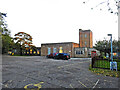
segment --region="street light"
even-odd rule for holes
[[[113,55],[112,50],[113,52],[112,47],[112,34],[109,34],[107,35],[111,37],[111,61],[112,59],[111,67],[112,65],[111,69],[113,70]]]
[[[112,50],[113,52],[112,47],[112,34],[108,34],[108,36],[111,36],[111,59],[113,63],[113,57]]]

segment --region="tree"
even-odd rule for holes
[[[108,53],[110,58],[111,50],[111,42],[106,40],[101,40],[103,41],[96,41],[96,43],[94,47],[95,48],[100,51],[100,52],[102,56],[102,53],[103,51],[106,57],[106,53]],[[118,51],[120,48],[120,41],[115,40],[114,39],[112,43],[113,47],[113,52],[118,52]]]
[[[97,7],[104,4],[106,5],[109,12],[117,15],[119,14],[118,10],[120,9],[120,4],[119,6],[120,0],[103,0],[99,2],[98,3],[94,8],[91,8],[92,10]],[[85,4],[89,1],[85,1],[83,3]],[[102,10],[101,6],[100,9],[101,10]],[[93,0],[91,0],[91,1],[92,1]]]
[[[100,51],[100,52],[102,56],[102,52],[104,52],[106,57],[106,53],[111,53],[110,52],[110,42],[106,41],[108,40],[104,40],[102,41],[96,41],[96,43],[94,47],[95,48]]]
[[[7,29],[7,25],[5,20],[6,14],[5,13],[1,13],[0,11],[0,39],[1,43],[0,41],[0,46],[3,46],[1,47],[2,49],[2,54],[7,53],[9,51],[10,47],[9,47],[11,43],[11,38],[10,34],[11,32]],[[0,49],[0,51],[1,51],[1,50]]]
[[[13,36],[15,36],[14,41],[16,42],[14,43],[19,43],[20,45],[20,55],[22,55],[22,49],[27,49],[31,47],[32,45],[32,36],[31,36],[28,34],[24,32],[19,32]]]

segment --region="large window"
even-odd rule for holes
[[[80,51],[76,51],[76,54],[80,54]]]
[[[53,53],[56,53],[56,48],[53,48]]]
[[[82,50],[78,51],[76,51],[76,54],[84,54],[84,51]]]
[[[51,52],[51,48],[48,48],[48,56]]]

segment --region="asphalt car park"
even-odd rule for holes
[[[68,60],[54,59],[44,57],[40,56],[3,56],[2,61],[2,82],[0,85],[2,85],[3,88],[26,88],[24,89],[31,88],[71,88],[118,88],[118,84],[119,78],[112,77],[100,75],[95,74],[88,70],[90,62],[91,64],[91,59],[89,58],[72,58]]]

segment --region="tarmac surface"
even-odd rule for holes
[[[119,78],[106,76],[100,75],[98,75],[90,71],[89,70],[89,66],[91,62],[91,59],[89,58],[72,58],[68,60],[63,60],[47,59],[46,57],[40,56],[3,56],[2,59],[2,83],[0,83],[1,86],[2,84],[2,88],[26,88],[24,89],[31,88],[118,88],[118,84]]]

